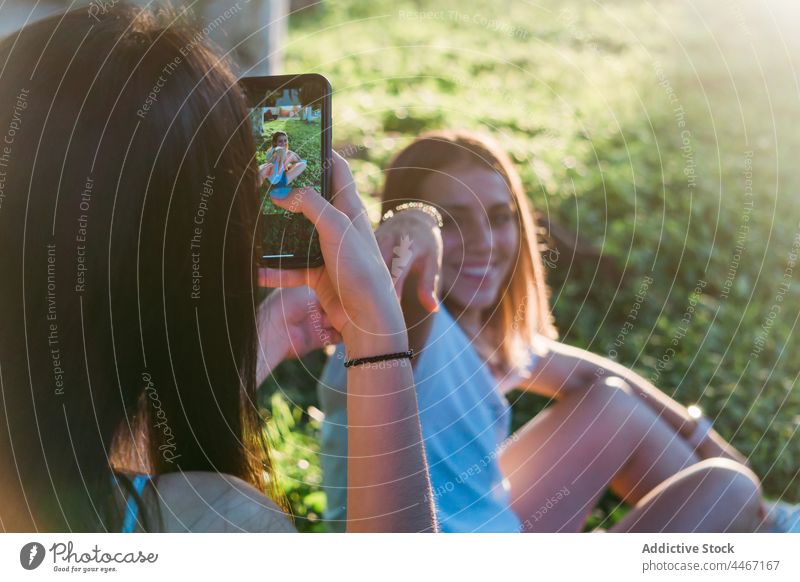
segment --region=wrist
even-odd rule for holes
[[[686,431],[690,433],[685,438],[689,445],[694,449],[698,449],[708,438],[712,429],[712,423],[710,419],[703,414],[701,409],[697,405],[693,405],[688,408],[689,422],[687,422],[689,430]]]
[[[346,335],[342,333],[347,359],[351,359],[367,357],[390,353],[404,352],[409,349],[408,333],[405,329],[386,330],[381,332],[358,329],[351,330]]]
[[[414,356],[414,351],[410,349],[397,352],[389,352],[345,360],[343,364],[345,368],[364,365],[372,366],[376,364],[385,369],[387,365],[383,362],[402,361],[402,365],[409,365],[403,360],[411,360]],[[393,368],[397,364],[392,364]]]
[[[441,214],[433,205],[421,202],[407,202],[398,205],[384,213],[380,221],[381,224],[391,219],[391,218],[402,214],[411,215],[415,213],[425,220],[429,221],[433,227],[443,228],[443,220]]]
[[[399,300],[387,269],[386,276],[378,284],[372,285],[368,283],[361,287],[363,300],[359,304],[357,309],[353,309],[348,312],[348,322],[341,331],[343,339],[349,336],[354,337],[361,333],[380,335],[392,334],[406,329],[405,321]]]
[[[361,356],[365,347],[369,351],[381,348],[390,348],[386,351],[399,351],[407,349],[408,342],[405,319],[391,279],[388,270],[382,265],[381,276],[371,281],[365,281],[361,288],[363,299],[358,306],[348,311],[348,319],[339,331],[347,349],[359,349],[357,357]]]

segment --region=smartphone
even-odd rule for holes
[[[305,268],[322,265],[323,259],[316,230],[312,223],[299,213],[284,210],[274,203],[272,199],[286,197],[292,188],[311,187],[330,201],[331,147],[331,85],[324,76],[317,74],[299,74],[261,77],[246,77],[239,80],[248,103],[250,122],[255,139],[259,186],[256,202],[260,209],[257,230],[258,254],[261,266],[288,269]]]

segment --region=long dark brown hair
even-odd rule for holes
[[[431,175],[465,164],[485,167],[498,173],[509,187],[520,234],[515,264],[501,288],[496,304],[483,311],[484,322],[498,341],[491,351],[499,360],[498,365],[509,370],[519,363],[522,351],[533,343],[537,334],[554,339],[558,337],[549,305],[549,289],[545,280],[545,273],[533,214],[518,173],[508,156],[495,140],[486,135],[466,130],[434,130],[421,135],[396,155],[388,166],[382,197],[382,213],[407,201],[427,201],[422,182]]]
[[[257,332],[254,311],[257,299],[254,240],[257,212],[255,150],[244,99],[227,64],[207,47],[201,34],[168,11],[155,13],[119,3],[98,16],[76,10],[30,25],[0,43],[0,290],[0,523],[5,531],[119,531],[120,515],[112,506],[115,472],[129,488],[126,472],[212,471],[235,475],[264,491],[267,461],[255,401]]]

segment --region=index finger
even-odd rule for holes
[[[332,174],[331,187],[333,191],[331,201],[334,206],[350,218],[355,227],[363,234],[373,236],[373,230],[369,220],[366,208],[357,191],[348,162],[334,150],[332,156]]]
[[[281,208],[294,213],[300,213],[314,224],[322,240],[333,240],[341,237],[343,232],[348,228],[350,221],[346,215],[321,196],[317,191],[310,187],[295,188],[284,198],[277,198],[271,197],[271,201]]]

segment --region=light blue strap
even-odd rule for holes
[[[127,499],[127,504],[125,517],[122,529],[122,533],[131,533],[135,530],[138,512],[138,504],[133,495],[129,495]],[[133,487],[140,499],[144,487],[150,477],[149,475],[137,475],[133,478],[132,483]]]

